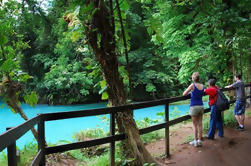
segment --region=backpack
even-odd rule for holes
[[[217,94],[216,109],[218,111],[223,111],[227,109],[229,109],[230,104],[228,100],[222,91],[218,90],[217,89]]]

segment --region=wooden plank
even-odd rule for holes
[[[16,152],[17,154],[16,147],[16,142],[14,142],[14,143],[8,146],[7,149],[8,162],[8,166],[17,166],[17,157]],[[7,131],[11,129],[12,128],[8,128],[6,129]]]
[[[91,140],[80,142],[73,143],[61,145],[59,145],[51,147],[45,147],[45,154],[47,155],[49,154],[63,152],[76,149],[91,147],[93,146],[100,145],[112,142],[113,141],[120,141],[126,138],[126,135],[124,134],[117,134],[119,135],[105,137],[97,139]]]
[[[110,146],[110,166],[115,166],[115,141],[111,141]],[[115,134],[115,115],[116,114],[112,113],[110,115],[110,136],[114,136]]]
[[[106,108],[92,109],[88,110],[72,111],[65,112],[49,113],[43,114],[45,122],[46,121],[51,121],[63,119],[73,118],[82,117],[93,116],[107,114],[112,113],[114,110],[112,108],[108,107]]]
[[[141,129],[139,129],[140,136],[141,135],[146,134],[157,130],[165,128],[168,124],[167,122],[163,123],[162,123],[148,127]]]
[[[103,144],[109,143],[113,141],[115,141],[113,136],[107,136],[109,137],[105,137],[97,139],[96,139],[85,141],[72,143],[61,145],[59,145],[51,147],[46,147],[45,149],[45,153],[46,155],[49,154],[55,153],[68,151],[71,150],[83,148],[90,147]]]
[[[30,165],[31,166],[38,166],[41,160],[42,156],[44,156],[43,152],[41,151],[43,150],[39,150],[34,159]]]
[[[38,141],[38,150],[41,151],[41,155],[42,155],[40,158],[39,166],[44,166],[46,165],[45,152],[44,154],[45,150],[45,126],[43,118],[41,118],[40,122],[38,124],[38,138],[39,136]]]
[[[16,142],[11,145],[7,147],[7,151],[8,161],[8,166],[17,166],[17,160],[16,151],[17,153],[16,148]]]
[[[5,132],[0,135],[0,143],[1,141],[0,148],[0,152],[4,149],[12,144],[23,135],[33,127],[37,124],[40,118],[40,116],[37,116],[25,122],[20,125]]]
[[[171,126],[179,123],[187,120],[191,119],[191,116],[190,115],[186,115],[181,117],[180,117],[173,120],[169,121],[169,125]]]
[[[166,156],[170,156],[170,144],[169,129],[169,125],[170,124],[166,125],[165,130],[165,154]],[[165,106],[165,122],[168,123],[169,121],[169,104],[168,102]]]

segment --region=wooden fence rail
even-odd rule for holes
[[[40,114],[33,118],[14,128],[8,130],[0,135],[0,152],[7,147],[8,159],[8,166],[17,166],[16,147],[16,140],[22,136],[28,131],[36,125],[38,125],[38,134],[39,138],[38,143],[38,152],[35,157],[30,166],[45,166],[46,161],[45,160],[45,155],[56,153],[83,148],[110,143],[110,165],[113,166],[115,165],[115,142],[121,140],[126,139],[126,134],[115,134],[115,117],[116,113],[129,111],[137,109],[155,106],[160,105],[165,105],[165,119],[163,123],[158,124],[148,127],[139,130],[140,135],[144,134],[161,129],[165,128],[165,153],[168,157],[170,153],[169,134],[169,127],[176,124],[184,121],[190,119],[189,115],[182,116],[173,120],[169,120],[169,104],[175,102],[190,99],[190,96],[180,96],[180,97],[160,99],[161,100],[148,101],[114,107],[102,108],[86,110],[77,111],[63,112]],[[45,121],[53,121],[63,119],[92,116],[103,115],[106,114],[110,114],[110,134],[109,136],[92,140],[76,142],[67,144],[50,147],[46,147],[45,142]],[[222,88],[221,91],[226,91],[233,90],[233,88]],[[208,108],[203,112],[206,113],[211,110]],[[246,84],[245,87],[250,87],[251,89],[251,84]],[[235,100],[229,102],[234,104]],[[248,97],[246,98],[251,98],[251,93]]]

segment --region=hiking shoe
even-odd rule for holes
[[[188,143],[191,145],[197,147],[198,145],[196,140],[194,140]]]
[[[202,141],[200,140],[197,141],[197,146],[202,146]]]
[[[235,128],[240,131],[243,131],[244,129],[244,127],[237,126],[239,127]]]
[[[208,137],[205,138],[209,140],[214,140],[214,138],[208,136]]]

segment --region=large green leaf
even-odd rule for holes
[[[25,102],[33,107],[35,106],[36,103],[37,105],[38,100],[38,96],[37,95],[33,90],[30,94],[26,94],[24,97]]]
[[[1,66],[1,70],[5,72],[10,72],[17,67],[17,66],[13,60],[11,59],[9,59],[5,61],[4,62]]]
[[[108,98],[108,93],[107,92],[103,92],[102,95],[101,99],[103,100],[107,100]]]

